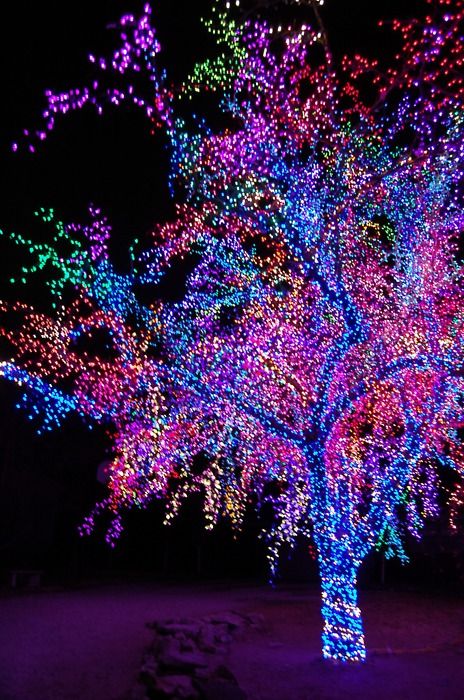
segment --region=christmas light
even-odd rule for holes
[[[46,95],[45,126],[24,136],[29,147],[45,139],[58,117],[91,104],[100,114],[106,105],[133,104],[147,115],[153,129],[164,129],[171,143],[171,188],[185,194],[174,221],[155,227],[151,244],[137,256],[131,247],[131,273],[116,273],[106,245],[111,231],[103,214],[93,206],[87,225],[63,224],[51,210],[38,213],[53,230],[51,243],[38,244],[17,234],[10,239],[29,249],[34,263],[12,279],[26,281],[31,273],[48,270],[53,311],[47,316],[24,304],[1,304],[3,336],[11,343],[13,356],[0,364],[0,374],[24,387],[30,417],[41,414],[46,430],[58,424],[73,410],[90,422],[106,423],[115,451],[108,472],[109,495],[83,523],[87,533],[103,508],[114,514],[107,538],[111,544],[120,532],[125,508],[147,506],[154,497],[167,499],[166,522],[170,522],[189,493],[203,493],[206,527],[226,515],[239,528],[252,493],[258,509],[269,503],[275,517],[266,532],[271,569],[275,571],[281,546],[302,534],[314,537],[322,580],[323,655],[330,659],[361,661],[366,653],[355,582],[360,564],[374,547],[384,547],[388,556],[406,557],[402,543],[406,530],[418,537],[426,518],[437,515],[441,470],[452,469],[457,485],[449,495],[454,521],[463,505],[464,451],[457,432],[464,424],[464,292],[458,238],[462,231],[463,96],[462,0],[438,0],[439,13],[417,20],[392,23],[402,40],[402,49],[386,72],[375,61],[354,55],[335,68],[319,23],[297,27],[271,26],[260,18],[240,23],[239,1],[227,9],[215,4],[215,21],[206,23],[218,43],[219,55],[198,65],[182,86],[171,85],[157,63],[161,50],[147,5],[139,18],[127,14],[120,20],[121,46],[108,60],[89,56],[96,69],[125,77],[126,88],[107,88],[97,79],[89,87]],[[137,299],[139,286],[160,284],[171,267],[189,255],[197,256],[182,299],[143,304]],[[198,118],[195,131],[178,115],[181,102],[215,92],[230,126],[214,131]],[[148,74],[150,91],[145,95],[136,76]],[[6,324],[11,311],[22,321],[12,329]]]

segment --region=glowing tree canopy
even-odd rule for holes
[[[71,412],[108,427],[114,447],[106,498],[84,522],[83,531],[91,531],[97,513],[108,508],[113,517],[107,540],[118,538],[124,509],[147,506],[153,498],[166,498],[168,522],[191,492],[203,493],[207,528],[224,514],[239,527],[248,503],[272,503],[274,524],[266,531],[271,567],[275,568],[280,547],[302,533],[314,537],[322,580],[323,655],[331,659],[360,660],[366,658],[362,623],[355,582],[360,564],[373,548],[383,546],[389,555],[405,556],[401,543],[406,530],[418,537],[426,517],[435,516],[441,499],[440,476],[450,469],[452,514],[461,507],[464,456],[457,430],[464,425],[464,291],[458,239],[462,230],[463,96],[463,0],[436,0],[421,20],[392,22],[403,46],[389,67],[357,55],[334,62],[319,14],[322,0],[299,1],[312,7],[314,24],[279,27],[233,5],[215,6],[215,20],[208,25],[220,45],[216,57],[197,66],[183,85],[172,85],[159,66],[160,49],[148,5],[139,17],[128,15],[120,19],[120,46],[109,59],[89,58],[99,70],[119,76],[110,88],[107,79],[63,93],[48,92],[43,127],[26,136],[31,151],[63,114],[88,106],[101,113],[108,104],[137,106],[155,129],[165,130],[171,146],[171,186],[178,202],[174,221],[154,228],[151,244],[139,255],[131,247],[132,273],[117,274],[108,255],[109,226],[103,214],[94,208],[86,225],[64,224],[50,210],[38,212],[54,231],[51,243],[41,244],[13,234],[14,242],[29,247],[34,263],[19,276],[45,270],[53,303],[46,315],[23,303],[2,303],[2,332],[12,345],[12,358],[1,363],[1,375],[23,387],[30,416],[42,415],[44,429],[54,428]],[[169,268],[187,256],[194,260],[182,300],[142,304],[139,290],[161,283]],[[182,116],[202,97],[215,98],[225,116],[222,130]],[[83,342],[104,335],[112,347],[111,357],[95,357]]]

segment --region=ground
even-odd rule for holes
[[[152,620],[187,616],[192,617],[230,610],[263,614],[264,623],[262,629],[248,630],[233,642],[227,662],[250,700],[353,700],[358,697],[367,700],[401,699],[461,700],[464,696],[464,601],[462,597],[450,597],[414,592],[368,591],[361,594],[361,605],[364,613],[369,660],[361,666],[334,666],[320,660],[320,630],[319,595],[315,589],[291,588],[278,589],[220,584],[179,586],[160,584],[87,585],[77,590],[6,594],[0,596],[0,700],[125,700],[138,672],[144,648],[150,643],[153,632],[144,625]]]

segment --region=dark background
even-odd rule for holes
[[[0,79],[2,92],[0,146],[0,227],[36,237],[47,235],[32,214],[39,206],[52,206],[65,221],[82,220],[90,201],[102,207],[113,227],[112,254],[116,264],[122,271],[127,263],[127,247],[134,237],[146,239],[153,224],[169,218],[173,211],[167,188],[167,162],[166,145],[161,135],[150,136],[148,122],[132,109],[108,109],[102,118],[89,108],[61,120],[45,144],[33,156],[24,149],[13,155],[11,145],[26,127],[35,127],[45,106],[44,89],[60,90],[88,83],[95,74],[86,59],[89,52],[104,56],[114,44],[116,33],[104,29],[126,11],[138,12],[143,4],[134,0],[83,0],[68,2],[45,0],[39,3],[8,3],[0,12]],[[8,570],[15,567],[42,568],[48,581],[72,584],[89,577],[139,574],[163,577],[232,577],[265,579],[267,575],[264,547],[257,537],[259,523],[251,513],[242,535],[235,541],[227,523],[221,523],[213,533],[204,532],[200,507],[195,500],[189,502],[171,528],[161,527],[163,504],[154,504],[149,510],[127,514],[126,529],[116,550],[111,550],[103,543],[103,530],[81,540],[76,528],[105,490],[96,478],[97,467],[105,458],[108,445],[102,428],[90,431],[76,419],[68,420],[63,430],[37,437],[34,425],[15,408],[21,390],[1,380],[0,465],[0,567],[5,581]],[[388,59],[397,47],[387,31],[376,29],[376,20],[422,13],[425,5],[418,0],[326,0],[323,12],[335,56],[354,50]],[[163,60],[171,76],[181,80],[196,61],[214,49],[199,20],[208,11],[209,1],[179,2],[163,0],[155,3],[154,14],[163,48]],[[388,561],[386,571],[386,584],[458,585],[462,574],[462,553],[459,540],[448,536],[444,520],[430,525],[422,544],[407,543],[413,562],[407,569]],[[281,573],[284,580],[316,580],[317,574],[306,543],[298,547],[292,558],[284,554]],[[10,247],[0,238],[1,297],[27,299],[36,289],[10,288],[6,281],[16,273],[18,260]],[[365,586],[381,584],[382,556],[374,554],[364,567],[362,576]]]

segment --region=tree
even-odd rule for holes
[[[266,531],[271,568],[276,567],[280,547],[302,534],[315,538],[322,584],[323,655],[330,659],[364,660],[365,646],[356,588],[358,567],[373,548],[383,546],[389,556],[405,557],[402,541],[406,530],[418,537],[425,520],[438,512],[442,474],[449,470],[454,512],[461,507],[464,454],[458,431],[464,424],[462,214],[463,107],[462,0],[437,0],[422,19],[393,23],[403,46],[390,66],[356,55],[339,62],[333,59],[316,0],[307,0],[315,21],[297,26],[275,26],[248,10],[241,25],[239,8],[215,8],[216,18],[209,26],[220,47],[216,58],[198,65],[182,86],[171,85],[158,65],[160,48],[147,5],[140,17],[124,16],[120,22],[121,45],[109,60],[89,57],[96,66],[119,76],[117,87],[92,86],[63,93],[48,92],[43,126],[34,135],[43,141],[59,115],[89,105],[101,113],[106,104],[128,103],[144,111],[154,129],[164,129],[171,146],[171,188],[178,202],[174,221],[155,227],[150,245],[140,253],[130,250],[131,273],[116,272],[108,254],[109,226],[101,211],[93,206],[87,225],[64,225],[51,210],[38,213],[54,230],[51,243],[41,244],[13,234],[12,240],[29,248],[35,263],[21,275],[46,270],[53,302],[50,313],[41,313],[25,303],[2,304],[4,337],[12,344],[12,358],[1,363],[1,375],[23,386],[30,416],[42,414],[44,429],[56,427],[71,412],[108,426],[115,450],[109,470],[109,495],[84,522],[83,532],[91,531],[97,513],[108,508],[114,518],[106,539],[112,543],[121,530],[121,513],[130,506],[145,507],[154,498],[166,498],[168,523],[188,493],[202,492],[207,528],[224,514],[239,528],[248,504],[273,506],[272,524]],[[206,96],[214,96],[223,113],[214,129],[203,120],[180,116]],[[187,278],[182,298],[170,301],[159,292],[168,272],[182,268]]]

